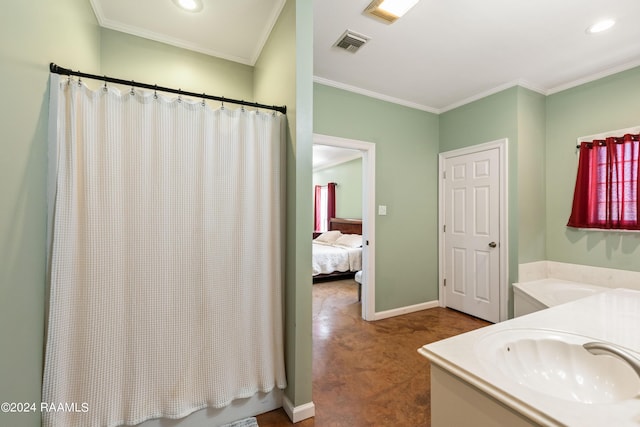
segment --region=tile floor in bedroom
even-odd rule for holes
[[[446,308],[436,308],[373,322],[367,322],[361,319],[361,307],[357,299],[357,283],[353,279],[313,284],[313,401],[315,405],[315,417],[295,424],[291,423],[282,408],[256,417],[260,427],[291,426],[309,427],[340,426],[426,426],[430,425],[429,362],[416,352],[422,345],[488,325],[485,321]]]

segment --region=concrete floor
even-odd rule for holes
[[[315,417],[295,424],[300,427],[351,426],[430,426],[430,371],[428,361],[417,353],[417,349],[426,344],[488,325],[485,321],[446,308],[436,308],[373,322],[367,322],[361,319],[361,307],[357,299],[357,284],[353,279],[313,284],[313,401],[315,405]],[[281,409],[257,416],[259,427],[292,426],[284,411]]]

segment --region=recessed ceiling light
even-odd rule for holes
[[[173,0],[176,5],[182,9],[186,11],[193,12],[198,12],[202,10],[203,6],[202,1],[200,0]]]
[[[391,23],[393,22],[402,16],[418,3],[419,0],[373,0],[367,7],[364,12],[366,13],[382,19]]]
[[[586,32],[589,34],[594,34],[602,32],[607,30],[614,26],[615,22],[615,20],[611,19],[604,19],[606,20],[599,21],[587,28]]]

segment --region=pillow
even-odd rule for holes
[[[362,246],[362,236],[357,234],[344,234],[338,238],[334,243],[335,246],[341,246],[351,248],[357,248]]]
[[[328,231],[323,233],[317,237],[314,241],[322,243],[331,244],[333,244],[336,240],[342,236],[342,233],[338,230],[331,230],[333,231]]]

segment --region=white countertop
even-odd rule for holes
[[[491,369],[477,357],[476,345],[483,337],[502,330],[537,329],[581,335],[592,341],[606,341],[640,354],[640,291],[625,289],[615,289],[496,324],[424,346],[418,351],[426,358],[512,408],[543,425],[594,426],[640,426],[640,397],[608,404],[588,404],[551,397],[504,378]]]

